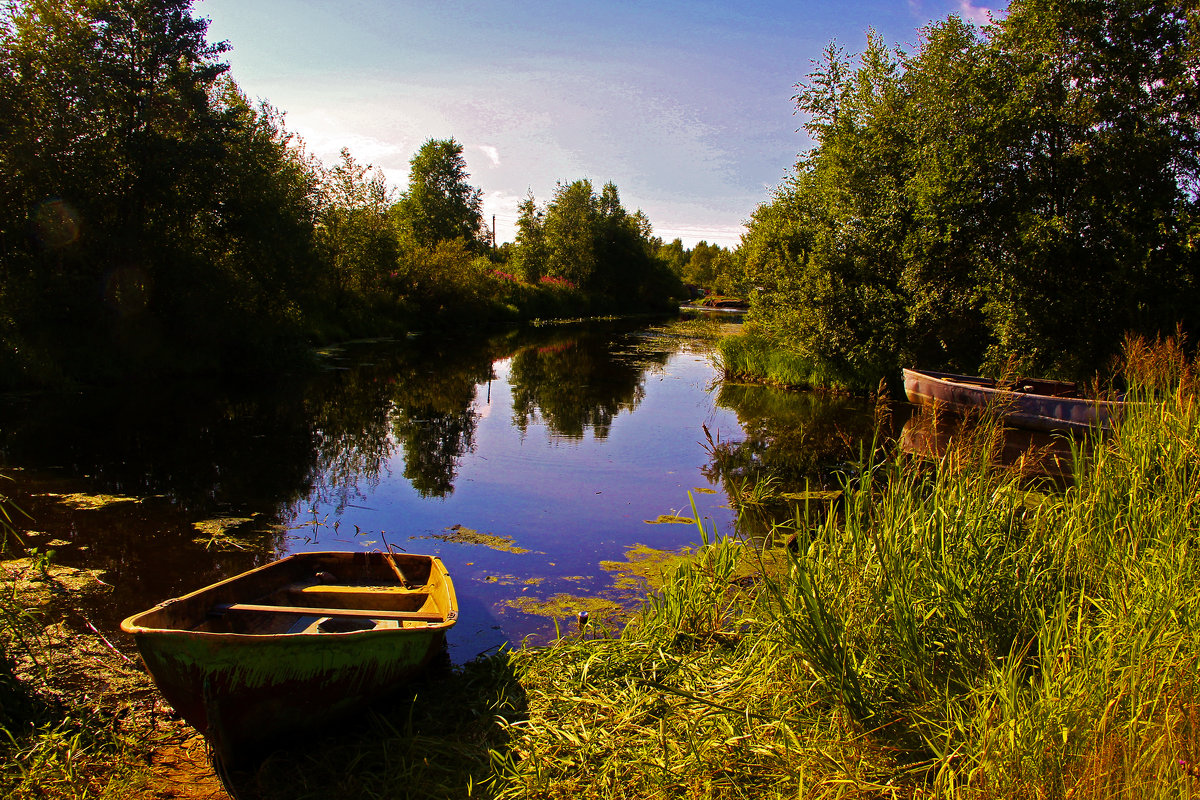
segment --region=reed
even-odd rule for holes
[[[1200,526],[1200,417],[1195,390],[1195,368],[1175,342],[1129,343],[1125,371],[1133,407],[1112,433],[1076,450],[1074,483],[1066,492],[1033,484],[1017,471],[994,466],[995,428],[985,422],[933,464],[903,456],[864,464],[845,485],[839,514],[790,520],[758,546],[703,534],[707,542],[617,638],[568,637],[549,649],[515,653],[516,670],[529,700],[527,719],[511,725],[511,749],[496,753],[492,790],[499,797],[917,797],[1184,798],[1200,792],[1200,625],[1200,578],[1195,539]],[[789,534],[795,548],[773,548]]]
[[[726,380],[747,380],[791,387],[807,387],[831,385],[817,369],[813,361],[798,354],[772,345],[766,339],[751,332],[721,338],[717,343],[716,364]]]

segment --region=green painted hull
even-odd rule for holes
[[[308,734],[398,687],[422,669],[444,646],[445,632],[458,618],[452,586],[439,559],[397,554],[407,574],[420,574],[425,591],[403,590],[393,576],[394,592],[379,584],[391,577],[384,554],[320,554],[293,556],[163,604],[126,620],[122,628],[133,634],[144,662],[166,700],[191,724],[207,736],[217,754],[232,763],[275,746],[294,735]],[[288,614],[292,602],[281,602],[270,590],[275,580],[288,587],[293,597],[323,587],[304,584],[306,574],[336,574],[374,583],[371,589],[382,617],[403,603],[437,610],[442,619],[397,623],[393,626],[339,632],[328,621],[338,616]],[[232,603],[261,601],[264,597],[284,610],[247,623],[247,631],[237,632],[238,619],[222,620],[221,609]],[[356,595],[352,613],[361,614],[362,599]],[[270,627],[286,625],[297,631],[269,632]]]

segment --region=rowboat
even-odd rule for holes
[[[452,581],[438,557],[412,554],[319,552],[295,554],[168,601],[123,620],[121,628],[135,638],[140,655],[163,696],[186,721],[206,736],[216,754],[228,764],[237,763],[287,738],[349,714],[419,673],[444,646],[446,632],[457,621],[458,609]]]
[[[908,400],[915,405],[963,414],[992,409],[1008,424],[1020,428],[1050,432],[1076,432],[1110,428],[1111,420],[1126,406],[1123,401],[1098,400],[1082,397],[1075,383],[1038,379],[1019,379],[1005,383],[987,378],[909,369],[903,369],[905,390]]]

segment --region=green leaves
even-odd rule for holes
[[[1109,361],[1126,330],[1152,335],[1179,322],[1196,325],[1197,261],[1187,231],[1195,212],[1198,174],[1200,48],[1184,4],[1175,0],[1098,0],[1069,4],[1038,0],[1017,0],[1003,20],[981,31],[954,17],[926,26],[914,53],[889,52],[871,31],[865,51],[852,62],[832,43],[794,98],[817,145],[799,158],[793,177],[752,218],[743,249],[748,276],[763,290],[754,315],[763,328],[849,385],[870,388],[904,362],[914,362],[973,372],[1017,358],[1024,369],[1086,376]]]
[[[460,238],[478,248],[485,242],[482,214],[482,192],[469,184],[462,144],[452,138],[447,140],[428,139],[410,161],[409,188],[395,208],[396,218],[417,245],[432,247],[442,242]]]
[[[515,259],[527,281],[547,277],[565,280],[587,292],[607,298],[621,298],[627,308],[652,306],[679,294],[679,279],[656,254],[660,240],[652,240],[650,222],[640,210],[630,214],[621,203],[616,185],[608,181],[598,194],[590,180],[580,179],[567,184],[558,183],[552,200],[540,209],[531,194],[521,205]]]

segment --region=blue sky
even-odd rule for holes
[[[391,186],[406,186],[409,158],[426,138],[455,138],[463,144],[472,184],[483,190],[486,219],[495,215],[498,241],[511,241],[517,203],[531,191],[540,203],[551,199],[556,181],[615,182],[627,209],[643,209],[664,241],[680,237],[688,247],[701,239],[735,247],[745,222],[807,146],[790,97],[826,44],[834,39],[850,53],[861,51],[868,27],[900,47],[915,44],[921,26],[953,13],[975,22],[985,22],[987,8],[970,0],[870,0],[766,2],[641,2],[382,0],[198,0],[194,12],[211,20],[210,41],[228,40],[233,77],[250,98],[266,100],[287,113],[287,123],[325,163],[332,164],[341,148],[348,147],[357,160],[382,168]]]

